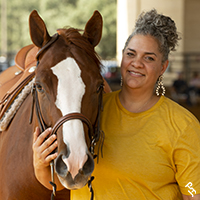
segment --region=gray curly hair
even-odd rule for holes
[[[134,30],[130,36],[128,38],[125,44],[124,50],[134,35],[142,34],[143,35],[150,35],[154,37],[158,42],[160,52],[163,54],[163,60],[161,61],[165,62],[168,58],[170,51],[175,51],[176,49],[175,48],[178,43],[178,40],[182,38],[179,37],[175,23],[170,17],[160,14],[159,15],[155,9],[153,9],[148,12],[142,12],[136,22]]]

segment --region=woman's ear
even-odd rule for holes
[[[161,74],[163,74],[166,70],[168,66],[169,62],[169,60],[166,60],[162,66],[161,70]]]

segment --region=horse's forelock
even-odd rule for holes
[[[71,43],[80,48],[84,50],[94,61],[98,67],[99,71],[100,70],[101,64],[100,59],[98,55],[95,51],[94,48],[85,37],[80,34],[81,31],[84,31],[80,29],[70,28],[62,28],[64,29],[59,29],[56,31],[60,34],[58,35],[62,35],[66,42],[70,45]]]

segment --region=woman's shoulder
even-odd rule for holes
[[[188,110],[182,106],[175,102],[169,98],[163,96],[163,100],[156,112],[161,120],[160,122],[160,126],[165,126],[162,128],[167,130],[167,135],[169,135],[171,139],[172,138],[181,138],[188,134],[192,137],[194,136],[200,138],[200,124],[197,118]]]
[[[181,119],[186,118],[190,121],[198,121],[197,119],[190,111],[179,104],[167,97],[164,97],[163,105],[162,105],[166,110],[167,108],[167,112],[173,114],[174,117],[183,118]]]

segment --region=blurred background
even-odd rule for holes
[[[32,43],[29,34],[29,16],[32,10],[36,9],[45,22],[49,32],[52,36],[56,31],[57,29],[70,26],[75,28],[84,29],[85,24],[92,15],[95,10],[99,10],[103,17],[104,22],[103,31],[103,36],[101,42],[96,49],[102,58],[108,60],[112,59],[116,57],[116,4],[117,6],[116,0],[100,0],[58,0],[60,1],[52,0],[40,0],[42,1],[34,0],[29,1],[25,0],[1,0],[1,14],[0,12],[1,19],[1,23],[0,44],[1,48],[0,52],[1,60],[1,65],[2,65],[2,61],[7,61],[8,65],[13,64],[13,59],[16,53],[23,47],[27,45]],[[1,66],[0,71],[6,67]]]
[[[182,39],[179,43],[177,50],[170,55],[168,68],[164,75],[164,84],[167,89],[167,96],[178,102],[196,115],[200,121],[200,11],[200,0],[108,0],[54,0],[33,0],[29,1],[25,0],[1,0],[0,9],[1,24],[0,39],[0,72],[14,64],[14,59],[17,52],[23,47],[32,43],[30,39],[28,19],[32,10],[36,9],[45,22],[51,36],[57,29],[69,26],[81,29],[84,29],[85,24],[96,9],[102,14],[104,23],[102,39],[100,43],[96,48],[97,53],[101,56],[103,66],[102,74],[111,86],[112,90],[116,90],[120,89],[120,65],[123,47],[127,38],[131,33],[138,15],[143,11],[147,11],[155,7],[158,12],[169,16],[174,20],[180,33]]]

